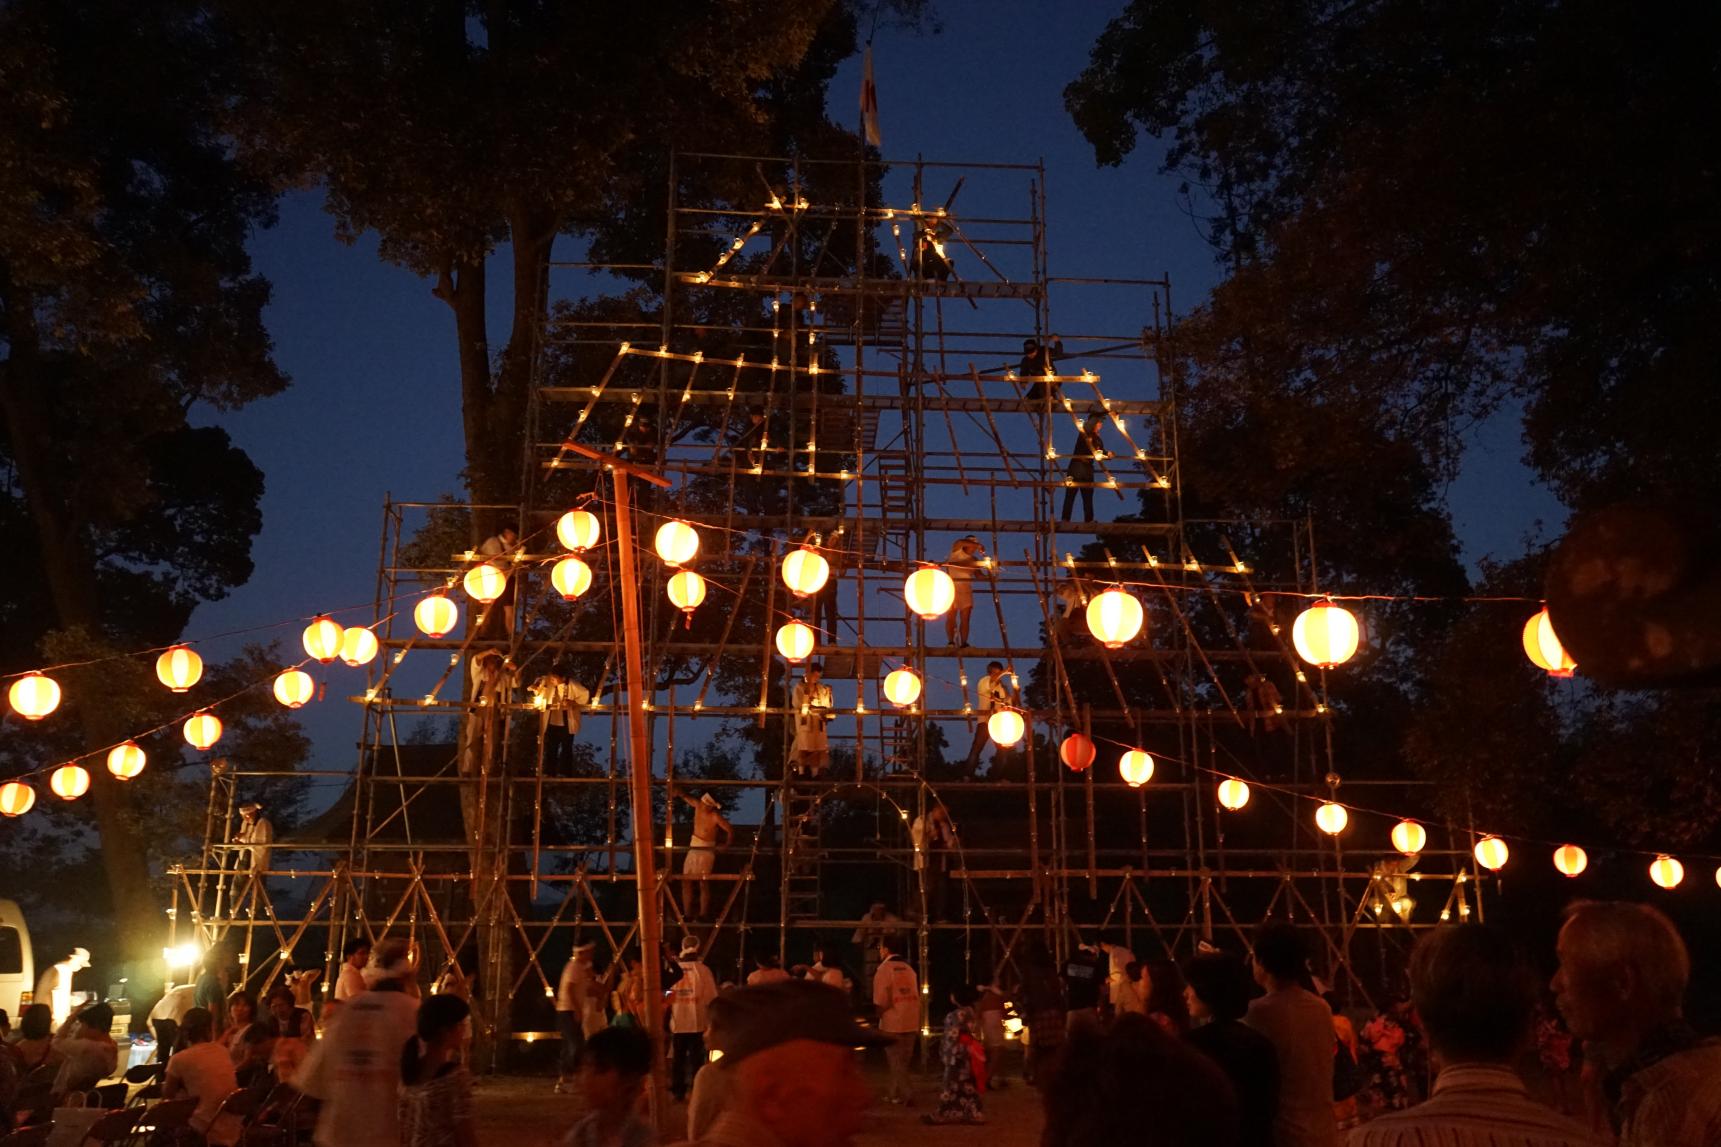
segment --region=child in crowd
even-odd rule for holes
[[[640,1114],[640,1104],[652,1066],[654,1053],[651,1039],[641,1027],[608,1027],[594,1034],[581,1049],[576,1078],[590,1113],[573,1126],[563,1140],[563,1147],[650,1147],[657,1141],[653,1130]]]
[[[980,986],[976,1010],[985,1049],[989,1075],[988,1090],[1001,1090],[1007,1086],[1001,1075],[1006,1044],[1005,1016],[1007,1004],[1004,989],[994,983]]]
[[[458,1057],[471,1007],[457,996],[431,995],[418,1009],[416,1038],[408,1040],[401,1057],[402,1090],[399,1103],[401,1144],[406,1147],[453,1144],[463,1147],[475,1147],[477,1141],[471,1101],[472,1078]]]
[[[987,1064],[984,1049],[977,1035],[979,1022],[975,1007],[981,995],[973,986],[964,986],[951,994],[952,1010],[946,1015],[939,1055],[943,1066],[943,1082],[937,1114],[922,1116],[923,1122],[930,1124],[980,1124],[985,1122],[981,1094],[987,1084]]]

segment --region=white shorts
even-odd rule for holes
[[[715,848],[695,843],[685,855],[682,872],[689,876],[703,876],[713,873],[716,855]]]

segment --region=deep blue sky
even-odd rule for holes
[[[383,496],[425,501],[458,489],[462,434],[451,316],[422,279],[378,260],[373,236],[347,247],[336,241],[318,194],[302,192],[283,201],[280,225],[254,239],[256,268],[275,284],[267,318],[281,364],[295,380],[290,391],[221,420],[267,475],[263,529],[254,546],[256,574],[245,588],[196,612],[188,638],[373,600]],[[1114,5],[984,0],[939,0],[940,35],[881,30],[874,52],[887,157],[1031,163],[1043,158],[1048,169],[1049,247],[1052,274],[1130,277],[1171,276],[1180,310],[1200,301],[1217,279],[1210,253],[1178,203],[1176,178],[1159,174],[1152,140],[1120,168],[1100,169],[1062,108],[1062,89],[1079,71]],[[1477,434],[1449,498],[1468,560],[1517,552],[1538,519],[1557,531],[1562,511],[1522,466],[1516,421],[1503,417]],[[347,767],[360,729],[360,711],[338,700],[360,680],[355,670],[331,674],[329,699],[304,711],[320,768]],[[858,58],[839,70],[829,100],[837,120],[855,123],[860,69]],[[499,329],[508,304],[506,275],[493,275],[489,297]],[[284,642],[297,649],[297,627],[281,630]]]

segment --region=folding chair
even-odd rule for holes
[[[53,1129],[51,1123],[42,1123],[20,1128],[7,1135],[0,1136],[0,1147],[45,1147]]]
[[[91,1126],[79,1146],[87,1147],[91,1144],[114,1144],[123,1143],[130,1139],[134,1129],[143,1114],[143,1109],[134,1107],[109,1110]]]
[[[198,1102],[195,1098],[181,1098],[157,1102],[143,1109],[133,1130],[132,1142],[137,1144],[170,1142],[189,1127],[189,1122],[196,1109]]]

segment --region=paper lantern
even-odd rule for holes
[[[1062,741],[1059,752],[1062,762],[1073,771],[1079,772],[1089,769],[1096,757],[1097,751],[1093,741],[1083,733],[1072,733]]]
[[[305,628],[302,639],[303,647],[309,656],[321,663],[329,664],[340,656],[344,632],[342,626],[325,615],[317,618]]]
[[[1119,763],[1120,777],[1131,787],[1140,787],[1152,779],[1155,768],[1155,763],[1151,755],[1141,749],[1131,749],[1122,754]]]
[[[601,523],[596,515],[586,510],[573,510],[562,515],[557,524],[558,539],[565,548],[574,552],[585,551],[596,545],[601,533]]]
[[[89,773],[77,764],[65,764],[54,770],[50,778],[50,787],[53,792],[64,800],[70,801],[78,799],[88,791],[91,781]]]
[[[1295,620],[1292,631],[1293,646],[1305,662],[1320,668],[1331,668],[1349,661],[1356,653],[1360,639],[1360,629],[1354,616],[1347,610],[1330,602],[1322,601],[1303,611]]]
[[[883,688],[886,698],[895,705],[903,707],[913,705],[920,697],[922,690],[922,683],[920,678],[912,669],[900,668],[888,674],[884,680]]]
[[[1227,778],[1218,785],[1217,798],[1220,804],[1229,811],[1237,811],[1243,808],[1249,801],[1251,794],[1249,787],[1245,782],[1235,778]]]
[[[1659,854],[1648,868],[1652,881],[1662,888],[1670,890],[1678,886],[1684,878],[1684,868],[1680,861],[1668,854]]]
[[[146,753],[134,742],[128,741],[113,748],[107,755],[107,768],[112,775],[121,780],[130,780],[143,772],[147,762]]]
[[[1588,866],[1588,857],[1584,849],[1574,844],[1565,844],[1555,849],[1552,862],[1558,871],[1569,878],[1579,876]]]
[[[955,595],[954,582],[946,572],[939,568],[928,566],[918,569],[909,575],[904,584],[904,599],[910,609],[924,620],[932,620],[946,613],[954,605]]]
[[[489,604],[500,598],[506,587],[507,575],[495,565],[487,562],[473,567],[466,572],[463,579],[463,586],[467,594],[480,604]]]
[[[418,629],[427,636],[434,639],[443,637],[459,624],[459,610],[455,603],[444,594],[436,593],[423,598],[414,609],[414,621]]]
[[[791,552],[784,558],[781,571],[783,581],[793,594],[804,597],[817,593],[826,585],[829,575],[829,564],[826,559],[811,547],[803,546]]]
[[[1522,645],[1530,661],[1553,677],[1566,678],[1573,676],[1576,665],[1564,648],[1553,628],[1548,609],[1544,608],[1526,622],[1522,632]]]
[[[1489,835],[1479,840],[1474,847],[1474,856],[1481,866],[1491,871],[1499,871],[1509,860],[1509,850],[1505,842],[1498,837]]]
[[[1141,604],[1134,596],[1114,587],[1094,596],[1088,603],[1086,614],[1087,625],[1094,637],[1110,649],[1118,649],[1138,635],[1143,627],[1144,613]]]
[[[174,693],[185,693],[200,680],[203,674],[203,663],[201,657],[187,645],[175,645],[164,651],[157,659],[156,668],[158,679]]]
[[[591,568],[579,557],[569,557],[558,560],[551,569],[551,583],[567,602],[575,600],[587,592],[592,583],[593,575]]]
[[[999,746],[1007,748],[1013,746],[1021,741],[1026,731],[1025,723],[1020,713],[1011,709],[1001,709],[992,713],[987,722],[987,730],[992,741]]]
[[[8,691],[9,702],[14,711],[27,720],[41,720],[53,712],[60,703],[62,690],[54,679],[39,673],[32,673],[15,680]]]
[[[309,674],[299,669],[289,669],[276,676],[273,686],[274,695],[280,704],[290,709],[297,709],[301,707],[313,697],[315,692],[315,682]]]
[[[775,639],[776,648],[785,659],[791,663],[799,663],[804,661],[812,654],[815,644],[815,635],[812,629],[800,621],[791,621],[778,629]]]
[[[201,711],[186,720],[183,727],[184,735],[188,743],[198,750],[207,750],[220,739],[223,729],[222,722],[213,714],[207,711]]]
[[[1404,856],[1416,856],[1426,844],[1427,836],[1425,828],[1416,820],[1406,819],[1397,823],[1393,828],[1390,835],[1393,846]]]
[[[671,520],[660,526],[655,534],[655,547],[659,556],[667,565],[674,566],[684,565],[696,556],[699,545],[698,534],[689,523],[679,520]]]
[[[26,783],[13,781],[0,786],[0,814],[8,818],[20,816],[32,809],[36,799],[34,789]]]
[[[667,592],[670,602],[687,616],[687,624],[691,626],[691,615],[705,599],[707,589],[705,579],[695,571],[680,570],[669,578],[667,585]]]
[[[340,658],[347,666],[356,667],[366,665],[375,659],[379,650],[379,643],[372,629],[360,626],[347,627],[343,632],[340,651]]]
[[[1344,806],[1335,802],[1327,802],[1320,805],[1315,812],[1316,825],[1322,832],[1335,837],[1342,833],[1348,825],[1348,811]]]

